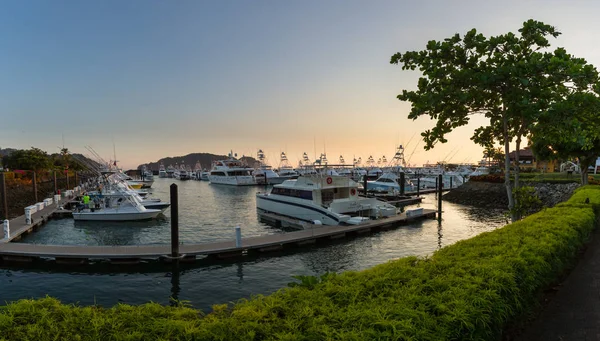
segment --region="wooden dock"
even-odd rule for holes
[[[183,244],[178,247],[183,261],[193,261],[198,256],[215,256],[219,258],[239,257],[254,252],[268,252],[281,250],[285,247],[313,244],[319,241],[340,239],[350,235],[355,235],[389,229],[418,220],[435,218],[436,211],[424,209],[421,215],[407,217],[406,212],[393,217],[369,221],[359,225],[343,226],[328,226],[303,223],[304,230],[242,239],[242,247],[236,247],[234,238],[229,241],[199,244]],[[2,243],[0,247],[0,259],[4,262],[31,262],[39,258],[54,259],[57,263],[74,264],[86,264],[90,259],[101,260],[109,260],[114,263],[123,264],[137,264],[143,259],[168,259],[171,252],[170,245],[99,246],[82,246],[46,245],[19,243]],[[275,218],[293,220],[293,219],[272,215]],[[40,215],[49,214],[49,210],[40,212]]]

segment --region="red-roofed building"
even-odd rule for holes
[[[558,166],[559,164],[557,160],[545,161],[537,161],[530,147],[526,147],[519,151],[519,159],[520,169],[525,170],[535,170],[541,172],[553,172],[558,171]],[[511,164],[515,162],[515,157],[516,152],[514,151],[509,153],[509,157]]]

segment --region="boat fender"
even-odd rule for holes
[[[314,220],[313,223],[315,225],[322,225],[322,222],[319,220]]]
[[[329,176],[326,180],[327,184],[332,184],[333,179],[330,177]]]
[[[351,194],[353,197],[356,193],[356,191],[353,187],[351,190]]]

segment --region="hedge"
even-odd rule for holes
[[[577,190],[569,201],[504,227],[446,247],[425,258],[409,257],[388,262],[363,271],[324,275],[320,278],[302,277],[294,285],[267,296],[258,296],[229,305],[215,305],[212,312],[206,315],[188,307],[167,307],[152,303],[138,306],[118,305],[108,309],[61,304],[57,299],[20,300],[0,308],[0,339],[7,340],[313,340],[341,339],[346,340],[484,340],[499,339],[508,326],[527,316],[538,306],[542,292],[560,278],[576,261],[580,250],[596,225],[594,210],[600,207],[600,187],[586,186]]]

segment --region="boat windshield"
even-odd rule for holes
[[[287,188],[274,187],[271,192],[271,194],[281,195],[283,196],[294,197],[308,200],[312,200],[313,199],[312,195],[312,191],[308,190],[299,190]]]
[[[350,194],[350,188],[346,187],[341,187],[343,188],[333,188],[323,189],[321,192],[321,197],[323,205],[327,205],[329,204],[334,200],[341,199],[345,199],[349,198]]]

